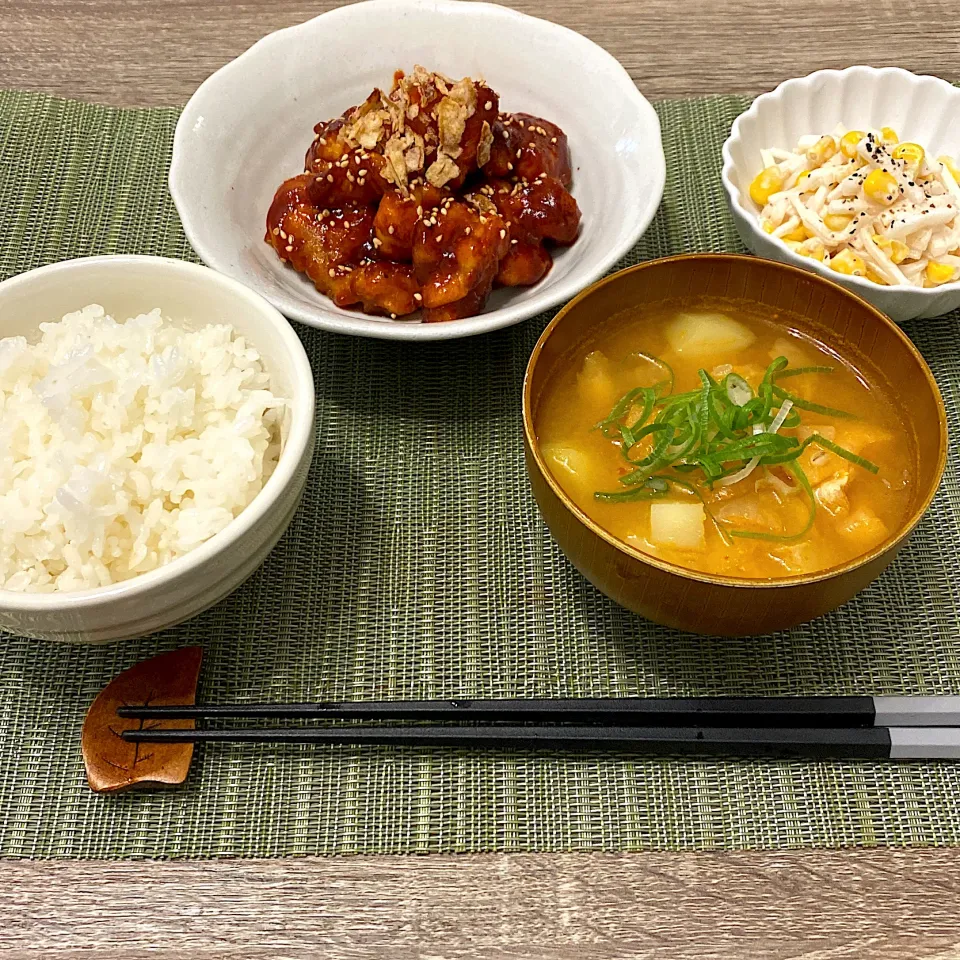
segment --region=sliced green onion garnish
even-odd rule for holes
[[[843,419],[859,419],[854,415],[842,410],[821,405],[804,399],[774,384],[772,390],[774,395],[781,400],[790,400],[795,407],[822,415]]]
[[[719,383],[704,369],[699,370],[700,387],[683,393],[673,393],[674,371],[659,359],[638,352],[634,354],[666,370],[668,378],[649,387],[636,387],[624,394],[596,428],[620,445],[621,457],[634,468],[619,479],[621,491],[596,491],[596,500],[615,502],[651,500],[668,496],[671,484],[697,495],[721,535],[777,541],[797,540],[808,532],[815,519],[816,501],[812,487],[797,460],[812,443],[874,474],[879,466],[814,432],[802,442],[784,432],[801,426],[801,410],[843,419],[857,419],[853,414],[806,400],[780,386],[778,380],[806,374],[832,374],[836,369],[822,364],[789,369],[787,359],[780,355],[768,365],[756,390],[737,372],[728,373]],[[779,465],[794,474],[810,501],[810,518],[802,531],[785,535],[739,530],[727,530],[708,508],[700,487],[735,483],[747,478],[755,467]],[[633,457],[633,450],[644,441],[643,456]]]

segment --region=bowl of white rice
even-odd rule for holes
[[[0,282],[0,631],[46,639],[97,642],[142,636],[187,620],[227,596],[259,566],[292,520],[304,488],[314,445],[314,388],[310,364],[298,336],[275,308],[243,285],[204,267],[159,257],[111,256],[65,261]]]

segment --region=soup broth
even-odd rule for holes
[[[653,308],[625,311],[605,321],[547,386],[535,415],[540,451],[557,482],[585,514],[610,533],[645,553],[692,570],[719,575],[761,579],[806,574],[833,568],[872,550],[898,529],[910,509],[916,464],[915,444],[880,377],[855,358],[841,358],[821,344],[799,333],[789,315],[765,313],[756,303],[706,298],[668,301]]]

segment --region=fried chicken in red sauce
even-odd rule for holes
[[[556,178],[567,188],[572,182],[572,174],[566,136],[562,129],[546,120],[524,113],[502,114],[493,126],[494,137],[489,160],[484,170],[485,176],[504,178],[514,177],[532,180],[543,174]]]
[[[432,320],[431,311],[440,308],[471,310],[475,304],[484,302],[492,288],[501,261],[509,247],[509,236],[505,221],[494,210],[484,213],[466,204],[451,199],[430,211],[418,225],[413,246],[413,266],[421,286],[426,321]],[[467,316],[471,313],[460,312],[458,316]]]
[[[424,213],[440,205],[446,199],[455,197],[450,191],[433,187],[428,184],[417,184],[411,188],[409,196],[405,198],[396,190],[388,190],[379,205],[374,223],[376,237],[380,241],[379,252],[381,257],[399,261],[411,261],[415,230]]]
[[[542,175],[532,181],[512,181],[498,180],[490,181],[481,191],[488,196],[503,217],[510,222],[512,235],[515,239],[549,240],[559,244],[570,244],[575,240],[578,233],[581,215],[576,201],[556,178]]]
[[[373,234],[374,208],[367,206],[346,206],[332,210],[319,208],[308,198],[312,174],[302,174],[285,182],[275,196],[267,218],[267,239],[281,258],[308,276],[319,290],[341,307],[361,305],[366,312],[400,316],[414,312],[420,305],[415,296],[419,290],[410,265],[375,261],[376,249]]]
[[[565,134],[551,122],[526,114],[499,114],[499,96],[482,81],[452,79],[417,66],[409,77],[398,70],[389,93],[376,88],[363,103],[316,127],[302,173],[281,184],[268,213],[266,238],[281,259],[303,274],[338,305],[396,318],[422,310],[423,321],[432,322],[471,316],[481,311],[493,286],[530,286],[543,278],[552,266],[551,245],[573,243],[579,229],[580,211],[567,189],[572,175]]]
[[[513,239],[507,253],[500,262],[495,283],[500,286],[531,286],[537,283],[549,272],[553,262],[550,252],[542,242],[525,240],[521,241]]]

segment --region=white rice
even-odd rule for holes
[[[41,324],[42,339],[34,345],[21,336],[0,340],[0,589],[28,592],[72,591],[108,585],[150,571],[186,554],[227,526],[253,500],[275,468],[280,448],[280,428],[285,401],[274,395],[257,351],[225,323],[189,332],[162,318],[160,309],[119,323],[94,304],[54,322]]]

